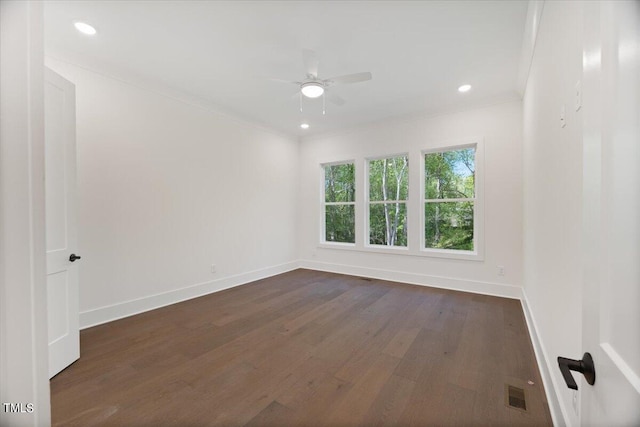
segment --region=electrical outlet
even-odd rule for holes
[[[505,270],[504,266],[499,265],[498,267],[497,265],[497,270],[498,276],[504,276],[505,274]]]
[[[573,394],[572,399],[572,403],[573,409],[575,414],[578,415],[578,392],[575,390],[572,391]]]
[[[211,267],[211,273],[214,274],[217,272],[217,268],[215,264],[212,264]]]

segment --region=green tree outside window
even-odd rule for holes
[[[373,245],[398,246],[407,247],[407,213],[406,202],[408,195],[408,156],[404,155],[396,157],[373,160],[369,161],[369,243]]]
[[[446,151],[425,154],[425,197],[424,218],[425,248],[447,249],[474,251],[474,204],[476,195],[475,182],[475,148],[471,147]]]
[[[325,230],[325,241],[330,242],[355,243],[355,167],[354,163],[324,165],[324,208]]]

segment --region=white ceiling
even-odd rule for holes
[[[131,82],[145,82],[145,86],[195,97],[223,112],[296,136],[333,131],[391,117],[454,110],[517,97],[516,85],[527,7],[527,1],[389,1],[319,2],[297,1],[50,1],[45,3],[45,43],[47,55]],[[373,73],[372,81],[333,88],[333,92],[348,101],[342,108],[328,103],[326,115],[322,116],[322,100],[305,100],[301,114],[295,86],[277,82],[269,79],[302,80],[305,74],[302,59],[302,48],[315,50],[320,59],[319,78],[365,71]],[[91,38],[77,33],[73,21],[84,21],[96,27],[99,33]],[[458,94],[457,87],[464,83],[472,83],[473,89],[467,94]],[[303,121],[309,121],[311,128],[303,132],[298,126]]]

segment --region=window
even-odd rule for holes
[[[403,155],[395,157],[371,160],[368,163],[369,187],[369,207],[368,211],[369,239],[369,245],[378,245],[402,247],[407,247],[407,211],[408,183],[408,155]]]
[[[432,148],[374,157],[360,156],[348,161],[341,161],[321,164],[320,200],[319,225],[319,247],[373,253],[391,253],[401,255],[477,261],[484,261],[484,198],[483,194],[484,156],[484,142],[480,136],[461,141],[443,142]]]
[[[324,165],[324,196],[323,200],[324,226],[324,238],[325,242],[355,243],[355,163],[343,163],[339,164]]]
[[[475,251],[474,216],[476,201],[476,146],[457,147],[446,151],[428,152],[424,154],[424,249],[436,249],[470,251]]]

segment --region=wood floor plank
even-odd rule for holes
[[[292,426],[291,421],[294,416],[294,411],[276,401],[272,401],[269,405],[248,422],[245,426],[248,427],[283,427]]]
[[[376,397],[363,419],[362,425],[369,426],[390,426],[399,425],[399,419],[415,386],[415,382],[396,375],[391,375]]]
[[[328,364],[320,359],[310,357],[301,368],[292,372],[292,374],[296,379],[292,386],[287,388],[283,388],[276,397],[278,402],[294,410],[299,410],[305,406],[314,396],[317,392],[320,385],[329,381],[333,375],[327,371]]]
[[[351,390],[347,393],[342,401],[335,405],[331,412],[326,419],[328,425],[360,425],[365,417],[369,409],[375,400],[379,392],[387,382],[399,362],[399,359],[385,354],[380,354],[378,358],[370,365],[366,373],[356,382]]]
[[[103,426],[312,426],[551,425],[550,414],[519,301],[301,269],[81,331],[81,358],[51,380],[52,425]],[[505,406],[505,382],[526,389],[527,412]]]
[[[414,327],[406,329],[401,329],[393,338],[387,345],[383,351],[386,354],[400,358],[404,356],[411,345],[417,336],[421,328]]]
[[[333,410],[337,402],[343,401],[345,397],[352,390],[353,385],[337,379],[331,375],[327,380],[320,383],[315,390],[311,398],[302,406],[296,410],[296,414],[289,425],[294,426],[320,426],[324,425],[329,426],[326,420]]]

